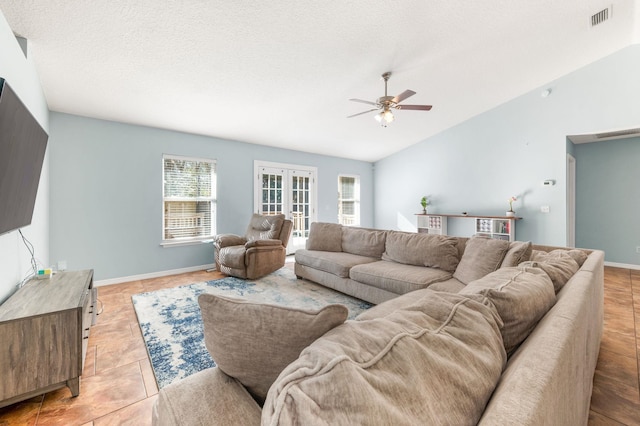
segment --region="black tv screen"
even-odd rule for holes
[[[31,224],[38,187],[48,139],[48,135],[4,79],[0,77],[0,235]]]

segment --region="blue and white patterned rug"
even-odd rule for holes
[[[134,295],[132,299],[159,389],[173,382],[215,365],[204,343],[203,327],[197,297],[204,292],[218,294],[275,304],[300,308],[318,309],[329,304],[339,303],[348,307],[350,320],[371,306],[371,304],[305,280],[297,280],[293,271],[285,267],[267,276],[255,281],[248,281],[231,277],[162,290]]]

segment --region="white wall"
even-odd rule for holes
[[[380,161],[375,164],[375,227],[415,231],[415,214],[421,210],[419,199],[426,194],[432,203],[428,211],[436,213],[458,214],[464,211],[480,215],[503,215],[508,208],[507,198],[514,195],[519,197],[513,208],[523,219],[517,223],[516,238],[542,244],[566,245],[566,136],[570,135],[640,127],[640,45],[633,45],[480,115]],[[458,219],[450,222],[449,231],[471,234],[474,228],[461,223],[470,219]],[[557,184],[552,187],[542,187],[542,181],[553,178]],[[552,88],[551,95],[543,99],[541,93],[544,88]],[[550,213],[541,213],[540,206],[550,206]]]
[[[49,127],[47,106],[32,59],[26,59],[2,13],[0,11],[0,76],[7,81],[43,127],[48,132]],[[16,290],[16,286],[30,270],[30,256],[17,231],[0,235],[0,303]],[[47,149],[36,200],[32,224],[22,229],[23,234],[34,246],[37,260],[43,265],[49,266],[49,155]]]

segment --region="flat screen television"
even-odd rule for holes
[[[4,79],[0,77],[0,235],[31,224],[38,187],[48,139],[48,135]]]

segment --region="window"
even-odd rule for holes
[[[338,178],[338,223],[347,226],[360,226],[360,189],[359,176],[347,175],[340,175]]]
[[[215,233],[216,179],[216,164],[213,160],[163,155],[163,243],[168,244],[194,242],[211,238]]]

